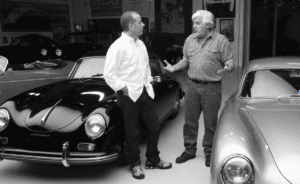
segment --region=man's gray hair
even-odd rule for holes
[[[214,15],[209,11],[205,10],[199,10],[195,12],[192,16],[192,20],[193,20],[197,17],[200,17],[201,18],[203,23],[207,25],[206,26],[209,28],[207,29],[213,30],[215,26],[215,22],[214,24],[215,19]]]

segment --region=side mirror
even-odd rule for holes
[[[8,59],[6,57],[2,56],[0,56],[0,73],[4,73],[7,67],[8,63]]]

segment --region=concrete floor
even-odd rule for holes
[[[204,156],[201,145],[204,130],[203,121],[203,117],[201,114],[200,121],[198,143],[198,151],[196,155],[196,158],[182,164],[176,164],[175,161],[176,157],[180,155],[184,149],[183,142],[184,107],[184,98],[181,102],[181,108],[178,116],[176,119],[165,122],[162,126],[159,143],[160,156],[163,160],[173,162],[173,167],[168,170],[144,170],[146,177],[142,180],[137,180],[132,177],[128,166],[120,166],[119,164],[113,163],[101,165],[83,166],[71,166],[70,168],[66,168],[60,165],[50,165],[31,163],[26,163],[14,161],[9,161],[5,160],[0,163],[0,173],[1,183],[5,184],[48,183],[79,183],[84,184],[88,183],[123,184],[131,183],[132,184],[180,183],[189,184],[208,184],[210,171],[204,164]],[[228,74],[223,80],[223,97],[221,109],[223,109],[224,103],[232,92],[236,89],[241,77],[241,69],[235,69],[232,73]],[[175,74],[185,89],[187,77],[185,71]],[[145,156],[146,146],[144,142],[140,147],[141,151],[142,168],[144,165],[146,160]]]

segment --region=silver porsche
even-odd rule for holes
[[[219,119],[218,127],[215,135],[211,163],[210,177],[211,184],[300,184],[300,58],[290,57],[275,57],[253,60],[243,69],[243,75],[238,90],[232,94],[226,102]]]

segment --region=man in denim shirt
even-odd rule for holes
[[[168,65],[164,68],[170,72],[178,71],[188,67],[189,84],[185,100],[186,105],[185,114],[185,122],[183,131],[185,151],[176,159],[176,163],[182,163],[194,158],[197,150],[197,144],[199,121],[200,114],[203,110],[204,119],[205,133],[203,139],[202,145],[204,149],[205,159],[205,166],[210,167],[211,150],[212,148],[213,140],[217,125],[218,115],[222,99],[222,86],[221,81],[225,74],[231,71],[234,66],[232,49],[230,43],[226,37],[214,31],[214,16],[211,12],[204,10],[199,10],[192,15],[194,32],[186,40],[183,49],[183,59],[177,64],[172,66],[166,61],[164,62]]]

